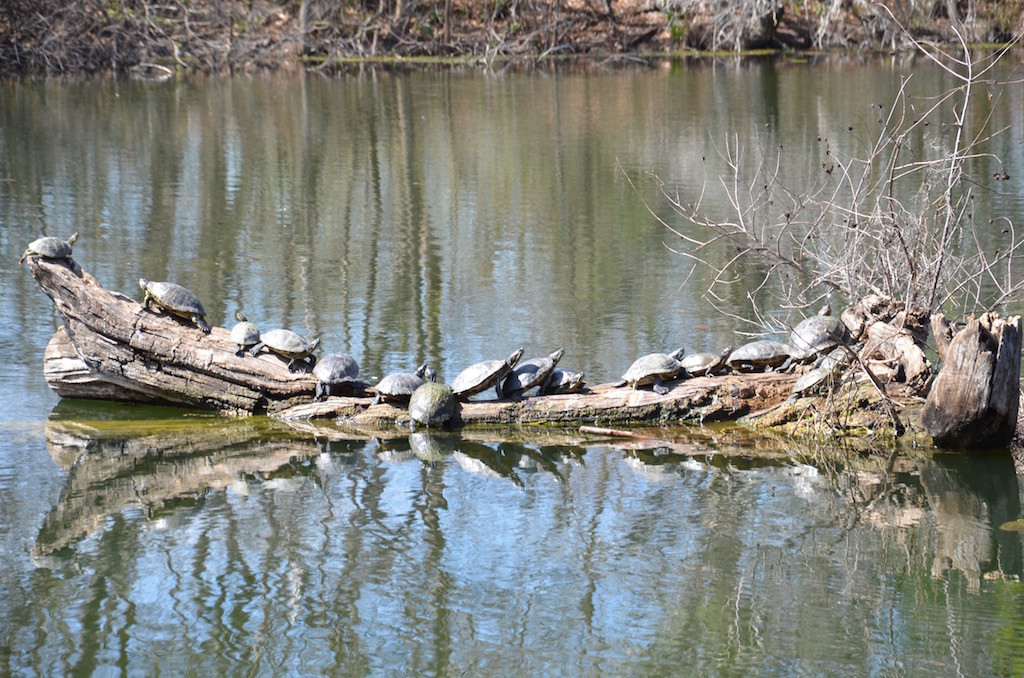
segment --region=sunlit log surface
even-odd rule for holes
[[[66,323],[50,342],[44,361],[44,370],[48,383],[58,395],[135,402],[165,402],[236,413],[270,413],[285,418],[342,418],[354,425],[382,427],[408,423],[406,411],[387,404],[372,405],[371,397],[332,397],[320,403],[312,400],[316,380],[309,374],[288,372],[284,361],[272,355],[237,357],[227,329],[215,326],[208,336],[186,321],[144,309],[136,299],[106,289],[73,261],[28,260],[37,283],[52,300]],[[722,376],[676,381],[665,396],[649,390],[603,385],[584,393],[527,398],[520,401],[483,401],[460,404],[454,424],[499,424],[625,422],[664,422],[730,420],[783,401],[790,393],[796,374],[771,373]]]

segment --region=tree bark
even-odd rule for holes
[[[1009,444],[1016,430],[1019,399],[1019,378],[1021,351],[1021,317],[1016,315],[1004,321],[995,313],[986,313],[979,318],[971,320],[966,327],[954,336],[945,349],[946,359],[930,391],[921,416],[922,425],[938,446],[962,448],[999,448]]]

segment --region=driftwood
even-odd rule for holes
[[[238,414],[269,413],[285,419],[320,418],[342,419],[351,426],[373,428],[408,425],[408,412],[385,403],[372,405],[372,397],[333,397],[314,403],[315,379],[312,375],[288,372],[285,361],[270,354],[236,356],[227,328],[215,327],[207,335],[185,320],[144,309],[136,299],[106,289],[72,260],[28,259],[28,265],[39,286],[51,298],[65,323],[48,345],[43,368],[50,387],[62,396],[178,404]],[[519,401],[487,401],[460,403],[453,425],[553,423],[571,425],[594,423],[713,421],[734,419],[781,402],[790,394],[796,374],[770,373],[707,377],[676,381],[666,395],[610,385],[598,386],[585,393],[526,398]]]
[[[967,326],[956,334],[945,348],[945,361],[930,391],[921,416],[922,425],[938,446],[968,448],[984,448],[1003,447],[1010,443],[1016,430],[1019,400],[1019,379],[1021,348],[1021,319],[1018,315],[1005,320],[993,313],[988,313],[968,322]]]

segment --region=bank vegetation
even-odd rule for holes
[[[760,49],[911,49],[913,40],[956,41],[960,36],[973,43],[1004,43],[1024,30],[1024,0],[892,0],[882,4],[859,0],[565,0],[347,0],[6,0],[0,4],[0,73],[71,75],[126,73],[159,78],[182,72],[240,72],[317,67],[351,60],[447,58],[490,67],[497,63],[555,57],[677,54],[689,51],[734,51]]]

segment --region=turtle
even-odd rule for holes
[[[323,356],[315,365],[312,370],[313,374],[318,380],[314,400],[320,400],[331,395],[336,388],[353,387],[359,387],[361,383],[356,381],[359,373],[359,367],[354,358],[347,354],[329,353]]]
[[[539,388],[538,393],[541,395],[548,395],[566,393],[575,393],[581,391],[585,386],[584,373],[555,368]]]
[[[143,305],[146,309],[150,309],[150,303],[154,303],[159,307],[173,314],[191,321],[204,333],[210,333],[211,328],[205,319],[206,312],[197,296],[185,287],[171,282],[153,282],[141,277],[139,283],[141,288],[145,293]]]
[[[545,358],[533,359],[519,362],[516,366],[501,383],[499,397],[512,397],[519,400],[527,390],[543,384],[554,369],[564,353],[564,349],[560,348]]]
[[[261,334],[261,340],[250,349],[250,355],[257,356],[261,350],[265,348],[278,355],[289,360],[288,365],[289,371],[295,371],[295,364],[303,360],[308,370],[316,364],[316,357],[313,353],[320,343],[319,337],[309,342],[299,334],[287,329],[276,329]]]
[[[454,415],[456,403],[452,389],[447,385],[431,380],[427,380],[412,393],[409,402],[408,411],[413,421],[428,427],[442,425]]]
[[[635,389],[640,386],[651,385],[655,392],[662,395],[668,393],[669,389],[662,385],[662,381],[688,376],[685,368],[680,361],[686,352],[681,348],[669,354],[659,353],[647,354],[635,360],[622,377],[618,385],[628,384]]]
[[[240,312],[236,310],[235,317],[239,322],[233,327],[230,333],[230,337],[237,347],[236,355],[242,356],[246,350],[260,342],[260,333],[256,324],[251,322]]]
[[[789,345],[776,341],[770,340],[758,340],[746,344],[731,352],[726,361],[727,365],[737,371],[744,372],[769,371],[786,363],[790,357]]]
[[[436,375],[427,363],[423,363],[413,373],[405,372],[392,373],[385,376],[374,388],[378,394],[372,403],[377,405],[381,400],[388,401],[408,401],[414,391],[427,380],[433,381]]]
[[[687,355],[680,360],[683,366],[691,376],[710,376],[720,371],[725,365],[727,359],[732,351],[731,345],[718,354],[708,352],[691,354]]]
[[[451,389],[456,399],[464,400],[493,386],[499,399],[501,398],[501,380],[515,367],[522,355],[524,349],[520,347],[504,360],[489,360],[476,363],[462,370],[451,383]]]
[[[849,361],[849,354],[844,347],[839,347],[829,353],[821,355],[815,362],[812,369],[801,376],[794,385],[792,394],[788,400],[794,400],[800,396],[816,392],[821,389],[824,385],[838,376]]]
[[[23,264],[26,259],[31,256],[39,256],[51,259],[66,259],[70,257],[72,253],[72,246],[78,237],[78,233],[74,232],[66,241],[53,236],[41,237],[31,242],[25,252],[19,260],[19,265]]]
[[[795,326],[790,334],[788,344],[790,353],[794,362],[809,362],[821,354],[826,353],[839,345],[847,342],[851,336],[845,324],[838,318],[828,315],[814,315],[803,320]]]

